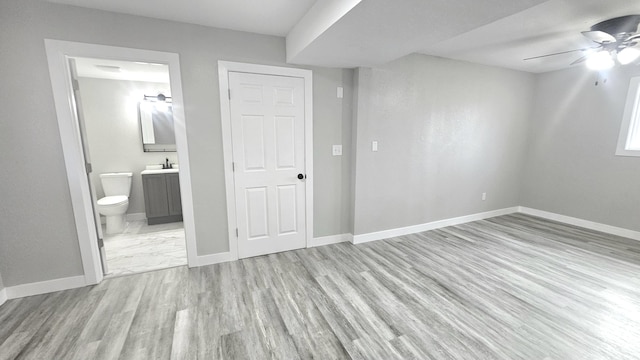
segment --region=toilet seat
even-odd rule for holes
[[[124,195],[120,195],[116,196],[110,196],[104,197],[98,200],[97,204],[101,206],[110,206],[121,205],[127,202],[128,202],[128,197]]]

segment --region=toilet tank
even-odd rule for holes
[[[99,175],[100,177],[105,196],[111,196],[124,195],[128,197],[130,195],[132,176],[132,172],[122,172],[120,173],[104,173]]]

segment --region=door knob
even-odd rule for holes
[[[305,175],[301,174],[299,174],[298,173],[297,178],[301,180],[305,178]]]

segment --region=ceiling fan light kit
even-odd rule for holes
[[[627,47],[618,52],[617,57],[618,62],[623,65],[626,65],[631,63],[640,57],[640,49],[635,48],[631,47]]]
[[[602,50],[589,56],[586,60],[586,65],[589,69],[596,70],[604,70],[612,68],[615,64],[614,60],[609,52],[605,50]]]
[[[566,51],[528,58],[524,60],[528,60],[580,51],[584,55],[570,64],[572,65],[584,62],[589,69],[596,70],[604,70],[609,69],[615,66],[616,62],[622,65],[628,65],[640,58],[640,50],[637,46],[640,42],[640,33],[638,33],[638,26],[640,23],[640,15],[627,15],[606,20],[591,26],[590,31],[581,32],[584,36],[599,45],[598,46]]]

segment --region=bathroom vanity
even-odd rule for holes
[[[182,221],[182,213],[178,169],[160,169],[156,170],[145,170],[141,172],[147,221],[149,225]]]

